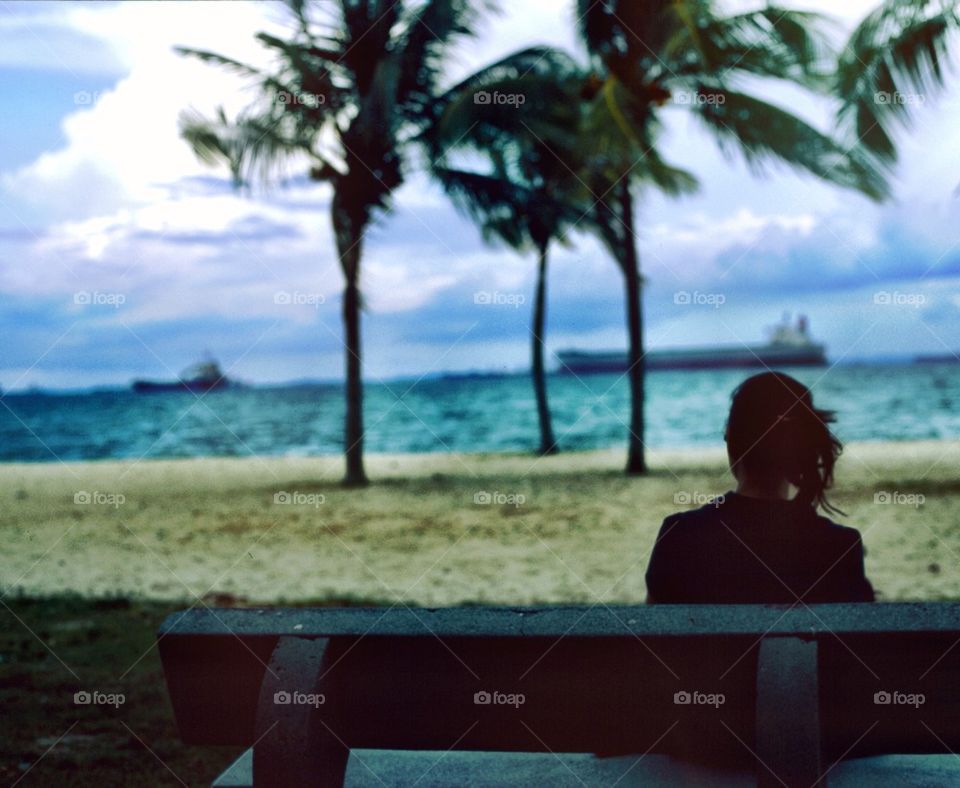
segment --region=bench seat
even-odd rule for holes
[[[596,775],[599,783],[625,764],[637,763],[620,784],[669,782],[699,774],[764,786],[846,784],[900,772],[902,784],[938,784],[960,759],[931,757],[960,750],[960,647],[960,605],[953,602],[802,606],[616,606],[513,608],[193,609],[170,615],[158,632],[158,644],[181,737],[186,744],[244,745],[253,749],[219,780],[242,783],[245,767],[258,786],[365,784],[364,754],[396,775],[395,785],[430,762],[431,753],[448,753],[423,777],[445,785],[451,769],[462,776],[456,784],[524,784],[525,774]]]
[[[500,788],[505,785],[521,788],[607,786],[658,788],[675,788],[679,785],[709,788],[751,788],[757,784],[753,770],[723,771],[687,764],[669,756],[650,753],[639,760],[637,755],[598,758],[590,754],[571,754],[358,750],[349,759],[344,785],[350,788],[377,788],[415,785],[419,788],[447,788],[454,785],[470,788]],[[849,759],[839,763],[828,775],[832,788],[936,788],[960,784],[960,760],[953,754],[940,755],[888,755]],[[244,752],[213,784],[213,788],[252,788],[253,748]]]

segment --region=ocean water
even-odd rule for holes
[[[211,392],[203,396],[190,393],[137,394],[130,391],[106,391],[78,394],[7,393],[0,401],[0,461],[48,462],[95,459],[267,455],[314,455],[338,453],[342,450],[343,391],[337,384],[290,387],[259,387]],[[365,383],[366,450],[374,452],[528,451],[538,444],[538,429],[531,383],[527,377],[459,378]],[[816,405],[838,411],[837,432],[843,441],[960,438],[960,365],[930,365],[848,366],[786,370],[813,388]],[[648,374],[647,443],[652,447],[720,446],[731,390],[751,372],[738,370],[658,372]],[[549,393],[555,431],[562,449],[573,450],[625,445],[629,416],[628,383],[622,375],[550,376]]]

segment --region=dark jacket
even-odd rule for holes
[[[648,601],[659,603],[761,603],[778,604],[874,601],[874,591],[864,572],[864,549],[859,532],[818,515],[813,507],[795,502],[762,500],[728,492],[722,501],[667,517],[661,527],[646,573]]]

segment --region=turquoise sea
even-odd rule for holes
[[[251,387],[197,395],[185,392],[140,395],[123,389],[79,393],[7,393],[0,400],[0,460],[42,462],[120,458],[155,458],[262,455],[321,455],[341,452],[343,404],[341,386],[316,384],[285,387]],[[366,449],[373,452],[526,451],[537,445],[537,423],[531,384],[526,376],[462,377],[365,383]],[[844,440],[950,439],[960,437],[960,364],[894,364],[786,370],[813,388],[816,405],[837,410],[839,436]],[[751,372],[735,370],[655,372],[648,374],[647,441],[652,448],[720,445],[731,390]],[[549,377],[549,395],[556,433],[562,449],[573,450],[624,445],[629,413],[627,380],[617,374]]]

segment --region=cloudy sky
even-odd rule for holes
[[[7,389],[34,385],[64,387],[124,383],[134,376],[168,377],[209,350],[237,377],[257,382],[340,377],[343,362],[339,313],[340,276],[329,226],[327,188],[298,180],[247,196],[233,193],[224,171],[204,167],[177,136],[177,115],[188,106],[207,113],[218,103],[237,111],[252,98],[248,82],[173,53],[174,45],[206,47],[256,64],[265,62],[252,34],[262,29],[282,32],[289,21],[282,6],[271,3],[37,3],[0,1],[0,385]],[[781,169],[757,180],[738,160],[727,160],[680,109],[669,110],[664,150],[702,179],[699,194],[675,202],[647,194],[636,216],[646,291],[648,338],[651,347],[759,340],[784,311],[805,312],[834,360],[960,350],[960,89],[926,100],[903,147],[892,201],[882,206]],[[522,368],[527,360],[534,261],[483,243],[474,227],[456,214],[436,187],[414,172],[397,196],[395,210],[370,232],[363,263],[365,370],[371,379],[443,370]],[[549,343],[551,347],[624,347],[621,278],[606,254],[586,236],[573,236],[569,247],[555,250],[549,282]],[[521,46],[547,42],[575,51],[571,1],[522,0],[486,22],[480,39],[454,54],[450,79]],[[869,1],[788,3],[834,14],[839,35],[875,4]],[[782,90],[773,98],[822,124],[831,109]],[[677,291],[722,295],[723,304],[674,304]],[[477,293],[492,293],[491,303],[475,303]],[[889,304],[877,303],[877,293],[890,293]]]

